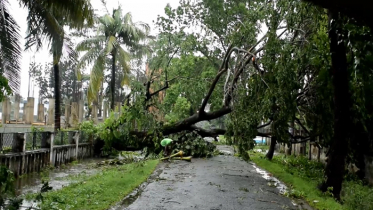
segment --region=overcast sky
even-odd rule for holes
[[[173,7],[177,7],[179,4],[179,0],[111,0],[107,0],[107,4],[106,6],[109,12],[110,12],[120,4],[122,7],[124,13],[131,12],[133,17],[134,22],[141,21],[149,24],[152,30],[152,34],[156,34],[159,29],[155,29],[152,21],[156,19],[158,15],[163,15],[165,6],[169,3]],[[29,51],[22,53],[22,59],[21,66],[22,70],[21,81],[20,93],[22,97],[26,98],[28,91],[28,73],[29,65],[30,61],[33,61],[33,56],[35,56],[35,62],[40,63],[51,62],[52,59],[46,46],[44,49],[37,53]],[[21,35],[23,38],[26,36],[27,25],[26,24],[26,20],[28,13],[26,9],[20,7],[18,1],[14,0],[10,0],[10,7],[9,9],[12,14],[21,28]],[[97,10],[99,15],[105,14],[105,10],[100,0],[91,0],[91,3],[94,9]],[[24,47],[24,39],[21,39],[21,46]],[[34,97],[37,98],[37,90],[35,90]],[[44,45],[47,46],[47,43]]]

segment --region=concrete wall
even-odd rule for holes
[[[25,147],[26,143],[24,136],[24,134],[20,134],[14,135],[16,137],[12,143],[12,152],[4,154],[0,154],[0,164],[4,165],[10,169],[14,174],[16,176],[33,172],[40,172],[41,169],[49,165],[57,167],[63,164],[66,164],[74,160],[79,159],[90,157],[93,155],[92,144],[90,143],[79,143],[79,135],[71,136],[72,138],[67,145],[54,146],[54,136],[51,132],[49,135],[43,135],[43,139],[41,141],[41,148],[36,150],[26,151]]]

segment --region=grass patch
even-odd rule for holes
[[[254,149],[262,149],[264,153],[266,150],[269,150],[269,146],[265,144],[259,144],[255,145]]]
[[[256,152],[250,151],[249,153],[251,158],[257,165],[271,173],[276,177],[288,185],[290,189],[288,195],[290,197],[300,198],[304,199],[312,206],[321,210],[342,210],[340,209],[355,210],[360,209],[369,210],[373,210],[373,203],[368,201],[373,201],[373,189],[367,186],[364,186],[362,182],[350,177],[344,181],[341,196],[344,205],[342,205],[334,200],[329,193],[322,193],[317,189],[317,185],[323,180],[324,168],[324,164],[314,161],[310,161],[305,157],[298,157],[279,155],[274,156],[272,161],[265,159],[264,155]]]
[[[272,162],[264,158],[264,155],[253,152],[249,152],[250,156],[253,162],[254,162],[260,167],[266,170],[285,183],[291,188],[289,196],[296,197],[300,195],[304,196],[304,199],[312,206],[318,209],[324,210],[339,210],[343,209],[342,205],[337,202],[331,197],[320,192],[316,187],[322,177],[322,166],[320,167],[317,162],[307,164],[303,159],[291,157],[286,159],[283,155],[274,156]],[[309,166],[310,170],[307,170]]]
[[[76,176],[75,178],[78,182],[70,185],[59,190],[44,193],[44,199],[41,205],[41,209],[64,209],[95,210],[108,209],[108,208],[121,200],[149,177],[156,167],[159,161],[157,160],[150,160],[150,161],[134,163],[124,165],[116,167],[110,167],[97,174],[89,176],[84,174]]]

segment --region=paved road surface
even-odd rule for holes
[[[155,180],[147,185],[139,197],[130,205],[126,208],[122,205],[117,206],[116,209],[139,210],[176,210],[185,209],[208,210],[242,210],[246,209],[255,210],[265,209],[269,210],[292,209],[299,209],[299,206],[294,206],[291,200],[279,194],[279,190],[275,187],[268,185],[268,181],[261,176],[256,170],[252,164],[242,161],[235,157],[221,155],[207,159],[193,159],[191,163],[183,161],[177,161],[170,163],[162,163],[158,169],[159,177]],[[229,150],[229,147],[219,148],[222,150]]]

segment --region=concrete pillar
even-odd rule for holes
[[[72,102],[71,109],[70,124],[72,127],[76,127],[77,126],[79,121],[78,117],[79,111],[78,103],[76,102]]]
[[[75,154],[76,160],[78,160],[78,156],[79,142],[80,132],[75,132],[75,134],[73,138],[74,138],[76,146],[75,150]]]
[[[53,149],[54,145],[54,140],[55,134],[53,133],[51,133],[51,137],[50,148],[50,163],[53,167],[54,165],[54,153]]]
[[[20,112],[20,96],[21,95],[17,94],[15,96],[14,112],[14,119],[17,121],[21,120],[20,119],[19,110]]]
[[[79,123],[83,122],[84,114],[84,102],[83,100],[79,100],[78,105],[78,115]]]
[[[47,114],[48,114],[47,123],[47,125],[52,125],[54,124],[54,120],[55,106],[55,99],[51,98],[49,100],[49,106]]]
[[[66,99],[65,104],[65,126],[66,128],[69,127],[68,125],[72,126],[70,125],[72,125],[70,121],[71,105],[71,103],[69,99]]]
[[[10,99],[8,101],[8,107],[7,105],[9,116],[8,114],[8,119],[10,122],[11,118],[11,114],[12,106]]]
[[[29,97],[27,98],[27,102],[26,111],[27,109],[26,122],[24,123],[28,124],[32,124],[34,121],[34,99],[33,97]]]
[[[23,110],[22,121],[25,122],[26,121],[27,111],[27,103],[24,103],[23,106]]]
[[[44,120],[44,104],[40,104],[39,102],[38,107],[38,121],[40,122],[44,122],[45,118]]]
[[[9,98],[5,97],[2,103],[2,124],[6,124],[7,123],[5,122],[10,120],[10,111],[9,102]]]
[[[97,116],[97,105],[92,105],[92,117],[94,124],[97,124],[98,121]]]
[[[105,101],[103,103],[103,109],[102,116],[104,121],[106,119],[108,115],[107,116],[108,110],[108,103],[109,102]]]

